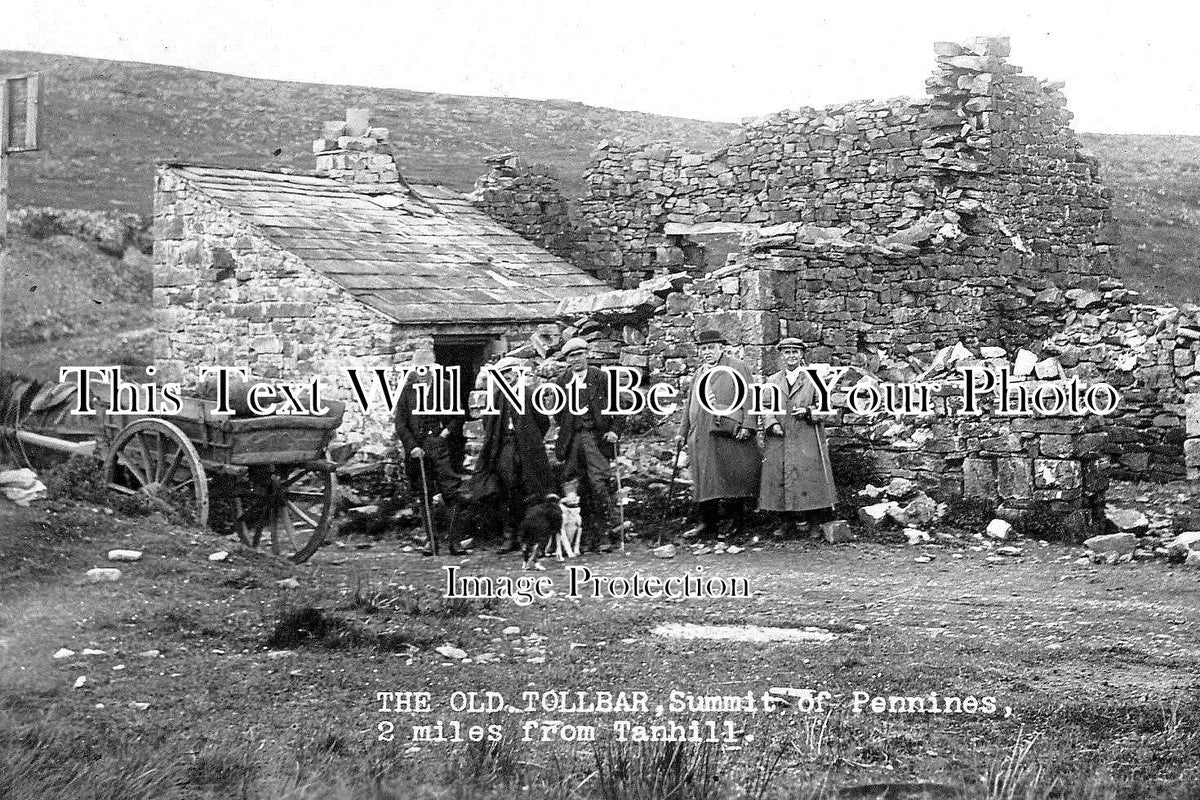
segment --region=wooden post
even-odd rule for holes
[[[5,365],[3,335],[5,291],[7,236],[8,184],[8,157],[4,151],[4,147],[0,144],[0,371],[3,371]],[[3,102],[7,104],[7,92],[4,92]],[[7,117],[6,108],[0,110],[5,112],[3,119]]]
[[[33,74],[0,78],[0,371],[4,366],[3,317],[6,266],[8,191],[8,158],[11,153],[39,150],[40,118],[43,102],[44,82],[40,73]],[[13,92],[24,93],[24,106],[14,120]]]

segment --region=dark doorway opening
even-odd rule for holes
[[[455,471],[462,472],[466,456],[466,437],[464,433],[464,424],[471,419],[469,397],[481,368],[492,357],[499,346],[498,337],[451,337],[434,337],[434,354],[436,363],[444,367],[459,367],[461,372],[460,393],[460,407],[466,411],[466,415],[456,421],[447,442],[450,452],[451,463]]]

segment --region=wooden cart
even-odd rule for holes
[[[217,402],[188,397],[177,415],[114,415],[103,401],[98,404],[99,421],[105,446],[104,470],[109,485],[117,491],[145,496],[152,503],[164,503],[202,527],[208,523],[210,476],[220,476],[219,484],[232,502],[234,527],[242,542],[251,547],[269,546],[271,552],[300,563],[308,559],[324,541],[334,512],[335,488],[334,464],[325,458],[326,450],[343,417],[344,403],[328,402],[328,415],[239,418],[213,414]]]

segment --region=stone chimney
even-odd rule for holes
[[[345,120],[323,122],[321,137],[313,141],[313,151],[316,157],[316,176],[333,178],[347,184],[365,188],[376,187],[382,189],[389,184],[400,184],[401,180],[387,129],[370,125],[370,108],[349,108]]]

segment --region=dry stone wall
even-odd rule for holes
[[[551,166],[540,164],[527,164],[516,153],[505,153],[486,159],[492,169],[477,180],[475,190],[467,197],[477,207],[516,233],[564,259],[572,259],[575,245],[575,227],[569,212],[569,203],[560,190],[558,171]]]

